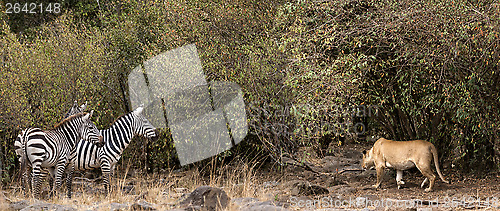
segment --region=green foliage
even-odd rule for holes
[[[219,159],[245,153],[266,154],[279,161],[283,153],[294,154],[299,146],[326,147],[329,139],[359,139],[366,135],[383,135],[387,138],[402,140],[421,138],[431,140],[441,148],[464,168],[474,164],[499,164],[499,123],[500,96],[499,45],[500,5],[494,1],[369,1],[361,0],[269,2],[251,0],[221,1],[121,0],[117,1],[63,1],[63,14],[42,16],[43,22],[31,16],[22,20],[23,15],[0,15],[1,52],[0,91],[0,133],[4,139],[2,143],[4,183],[12,178],[14,171],[13,140],[21,128],[36,126],[48,129],[57,122],[74,101],[89,101],[90,109],[97,111],[94,120],[100,128],[106,128],[120,115],[129,111],[127,76],[132,69],[158,54],[187,44],[196,43],[208,80],[230,81],[239,84],[243,89],[250,132],[247,141]],[[163,130],[159,141],[134,140],[125,154],[121,163],[155,171],[176,165],[174,146],[168,130]],[[369,109],[372,104],[379,108],[377,115]],[[357,133],[362,128],[365,134]]]
[[[308,110],[295,115],[304,123],[300,126],[309,130],[297,131],[306,139],[312,137],[310,131],[318,137],[332,132],[330,127],[324,127],[324,122],[340,121],[327,115],[316,115],[316,113],[331,113],[331,107],[323,105],[381,105],[378,115],[365,121],[377,123],[375,133],[383,132],[384,137],[398,140],[429,139],[442,148],[454,150],[442,152],[452,155],[453,160],[466,166],[480,163],[490,167],[495,160],[498,165],[498,155],[494,156],[494,151],[499,152],[500,148],[498,133],[500,116],[496,110],[500,109],[498,80],[500,82],[499,63],[499,5],[494,1],[446,1],[426,1],[416,3],[412,1],[375,1],[353,0],[352,1],[306,2],[285,5],[282,17],[283,25],[289,26],[289,30],[284,34],[280,48],[292,59],[288,66],[290,70],[287,78],[288,84],[294,88],[297,104],[307,104]],[[332,80],[341,87],[330,86]]]
[[[74,100],[89,101],[90,109],[96,110],[95,121],[99,128],[106,128],[120,115],[129,111],[127,76],[130,71],[146,60],[163,52],[191,43],[196,43],[208,80],[234,81],[243,88],[248,105],[250,129],[261,138],[250,146],[274,151],[272,141],[289,133],[275,133],[274,128],[258,127],[262,118],[270,121],[265,124],[277,124],[286,132],[290,128],[282,126],[280,114],[253,105],[279,105],[289,102],[286,88],[283,84],[285,74],[280,70],[284,60],[277,51],[277,35],[273,34],[273,18],[278,4],[271,2],[249,1],[222,1],[218,2],[204,1],[147,1],[125,0],[123,1],[101,2],[98,6],[95,1],[63,1],[65,12],[46,23],[17,28],[13,31],[8,27],[23,24],[16,22],[5,22],[2,26],[2,45],[6,49],[0,54],[3,59],[1,89],[5,93],[0,104],[2,127],[10,134],[7,139],[13,140],[21,128],[33,126],[49,128],[60,120],[60,116],[67,110]],[[175,164],[174,146],[168,131],[163,131],[158,141],[150,142],[140,138],[133,142],[123,157],[122,163],[126,165],[130,163],[148,170],[158,170]],[[12,142],[6,142],[4,158],[13,156]],[[2,17],[3,22],[10,17]]]

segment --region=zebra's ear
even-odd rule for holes
[[[75,100],[73,106],[71,107],[77,107],[78,105],[77,104],[77,100]]]
[[[91,112],[86,114],[83,118],[85,120],[90,120],[91,116],[92,118],[93,111],[93,109]]]
[[[83,103],[80,107],[80,111],[83,112],[84,112],[87,107],[87,102],[86,100],[84,105]]]
[[[142,106],[141,106],[137,108],[133,111],[134,113],[134,114],[138,115],[142,114],[143,108]]]

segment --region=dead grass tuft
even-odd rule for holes
[[[184,195],[191,192],[198,187],[204,185],[221,188],[227,193],[230,198],[251,197],[257,198],[260,200],[270,200],[265,189],[259,187],[263,179],[256,170],[260,162],[247,162],[237,161],[224,165],[214,160],[202,168],[193,168],[179,172],[170,171],[160,174],[143,174],[137,171],[134,176],[128,176],[132,170],[128,168],[122,173],[118,173],[111,181],[112,190],[109,195],[105,196],[103,184],[75,178],[73,186],[73,198],[69,200],[66,196],[66,189],[64,183],[61,190],[59,190],[56,196],[51,198],[44,196],[43,201],[50,203],[64,205],[70,205],[82,209],[89,209],[106,210],[110,208],[104,205],[115,203],[130,205],[139,200],[143,200],[154,205],[160,210],[171,209],[182,200]],[[4,192],[10,200],[15,201],[27,200],[31,203],[35,203],[35,200],[30,197],[26,197],[20,187],[11,187]],[[48,193],[48,185],[46,182],[43,187],[44,193]],[[228,210],[237,210],[233,207],[229,207]]]

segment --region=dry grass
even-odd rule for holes
[[[126,168],[125,172],[118,173],[116,177],[112,178],[112,192],[106,197],[104,191],[103,184],[79,179],[74,179],[73,190],[73,195],[72,199],[68,199],[65,195],[65,186],[58,192],[57,196],[50,198],[42,193],[43,201],[50,203],[62,205],[70,205],[79,209],[99,208],[99,210],[108,210],[107,204],[115,203],[126,204],[130,205],[139,200],[143,200],[154,205],[158,209],[163,210],[175,208],[175,206],[182,198],[183,194],[191,192],[198,187],[204,185],[221,188],[227,193],[230,198],[251,197],[257,198],[260,200],[270,200],[272,195],[269,191],[259,186],[264,180],[269,179],[258,175],[256,170],[259,162],[255,162],[247,163],[238,161],[225,165],[216,164],[215,160],[202,168],[192,168],[188,170],[180,172],[167,172],[160,174],[144,174],[134,171],[130,168]],[[31,203],[35,202],[34,198],[24,196],[24,192],[18,187],[11,187],[4,190],[8,199],[15,201],[27,200]],[[46,193],[48,189],[47,182],[43,187]],[[236,210],[236,208],[230,206],[227,210]],[[132,192],[128,193],[124,189],[130,190],[133,186]],[[21,186],[18,182],[15,186]]]

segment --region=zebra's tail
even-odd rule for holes
[[[21,180],[21,176],[24,174],[27,169],[26,170],[27,162],[26,150],[23,150],[25,153],[22,154],[21,158],[20,167],[20,171],[18,177],[19,180]]]

